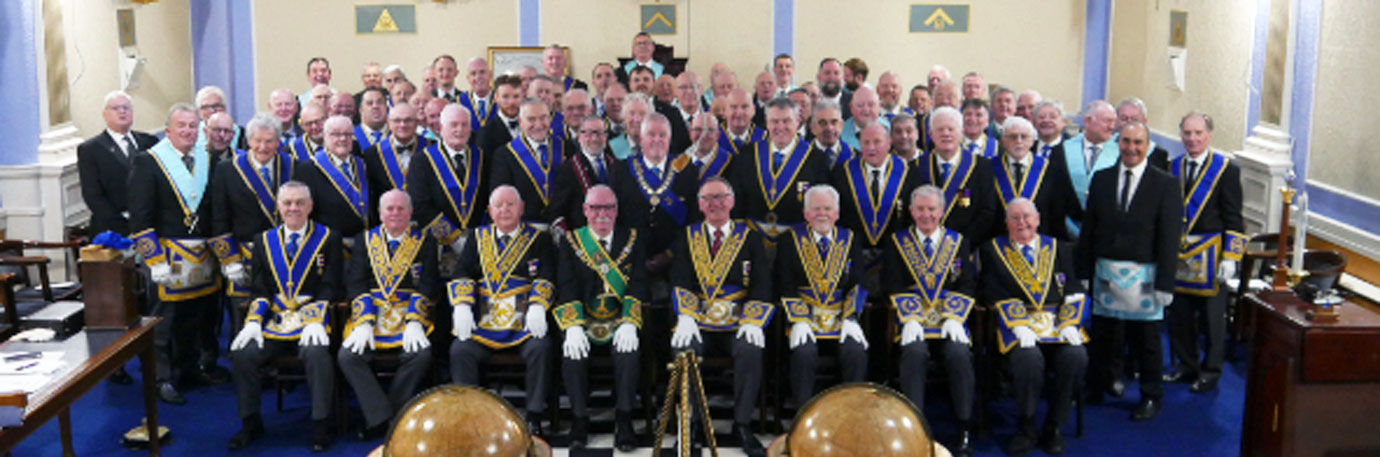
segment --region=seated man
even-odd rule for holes
[[[790,375],[793,397],[797,409],[802,409],[813,395],[819,349],[817,339],[834,340],[845,382],[862,382],[866,376],[868,343],[858,320],[867,298],[867,291],[860,284],[864,271],[860,257],[864,242],[855,242],[853,232],[835,225],[839,215],[839,193],[828,184],[816,184],[805,193],[804,223],[793,227],[789,236],[778,244],[774,281],[784,310],[792,323],[789,334],[791,352]]]
[[[946,206],[943,191],[931,185],[922,185],[911,192],[910,214],[914,223],[913,228],[895,233],[885,248],[882,283],[892,288],[890,298],[901,324],[901,358],[899,366],[902,390],[920,410],[924,411],[924,395],[931,344],[943,354],[950,392],[960,430],[957,445],[950,446],[956,457],[973,455],[971,418],[974,400],[975,378],[968,334],[964,324],[973,305],[977,269],[972,259],[970,243],[965,235],[940,225],[940,219]]]
[[[332,438],[326,419],[331,410],[334,391],[334,373],[326,327],[329,304],[339,298],[343,249],[339,235],[324,226],[308,220],[313,204],[309,188],[301,182],[289,181],[278,188],[276,206],[283,219],[283,224],[263,232],[253,240],[251,293],[252,299],[244,325],[231,344],[233,371],[243,428],[231,439],[228,448],[233,450],[245,447],[265,432],[259,410],[263,379],[260,367],[281,353],[295,349],[305,368],[311,398],[313,426],[312,450],[320,453],[330,446]]]
[[[1072,246],[1050,236],[1039,234],[1040,216],[1035,204],[1024,198],[1017,198],[1007,204],[1005,222],[1008,235],[998,237],[981,247],[982,279],[985,301],[993,304],[1001,317],[997,336],[998,347],[1009,359],[1020,420],[1018,432],[1009,443],[1008,452],[1013,455],[1025,455],[1037,444],[1035,413],[1045,379],[1046,357],[1052,361],[1054,386],[1049,399],[1049,408],[1039,445],[1052,456],[1062,454],[1064,448],[1059,426],[1067,419],[1076,383],[1081,381],[1088,363],[1088,355],[1082,343],[1088,340],[1083,328],[1088,304],[1079,281],[1075,280]]]
[[[553,310],[557,323],[565,332],[562,365],[562,374],[575,418],[570,437],[570,448],[583,448],[588,442],[589,414],[586,405],[589,393],[588,362],[591,341],[601,347],[609,348],[613,359],[616,407],[615,445],[621,452],[631,452],[637,444],[631,418],[637,388],[639,364],[639,346],[638,331],[642,324],[641,304],[650,298],[645,261],[646,232],[616,224],[619,203],[612,189],[600,183],[586,193],[583,209],[588,226],[567,232],[567,242],[561,244],[558,280],[561,304]]]
[[[751,419],[761,384],[765,343],[764,329],[775,310],[769,302],[772,288],[769,261],[761,235],[743,222],[729,219],[734,203],[734,190],[725,179],[716,177],[708,180],[699,190],[698,203],[704,215],[704,223],[690,225],[672,244],[673,258],[680,259],[671,266],[672,304],[678,319],[671,340],[672,351],[689,350],[702,355],[706,349],[716,353],[733,355],[734,434],[742,443],[743,450],[750,456],[764,456],[765,450],[751,431]],[[691,443],[699,445],[698,436]],[[702,338],[701,330],[708,333]]]
[[[427,335],[433,327],[429,319],[430,297],[435,295],[439,280],[435,239],[426,235],[419,229],[410,227],[412,209],[411,200],[403,190],[392,189],[379,198],[379,210],[383,225],[357,234],[347,273],[347,296],[353,297],[351,321],[346,324],[345,337],[338,355],[340,370],[355,392],[364,414],[366,427],[358,434],[361,440],[371,440],[382,437],[388,428],[390,418],[410,399],[427,370],[431,357]],[[394,349],[402,347],[398,368],[386,395],[369,365],[377,350]]]
[[[524,204],[516,188],[507,184],[496,187],[490,195],[488,210],[493,223],[473,229],[460,255],[456,279],[449,282],[447,289],[452,306],[455,339],[449,350],[452,380],[463,385],[478,385],[481,365],[496,351],[516,347],[527,365],[525,378],[527,419],[530,433],[541,435],[540,416],[546,407],[550,344],[546,314],[554,293],[555,250],[548,233],[522,221]]]

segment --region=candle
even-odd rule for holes
[[[1299,216],[1295,231],[1295,236],[1293,250],[1293,267],[1294,271],[1304,271],[1304,267],[1303,260],[1305,248],[1305,244],[1308,228],[1309,211],[1308,208],[1308,196],[1306,192],[1298,197]]]

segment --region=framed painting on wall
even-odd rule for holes
[[[516,75],[523,66],[531,66],[540,73],[544,73],[542,62],[543,53],[546,47],[542,46],[490,46],[488,50],[488,60],[494,76],[511,73]],[[571,55],[569,46],[561,46],[566,58],[566,65],[565,74],[569,76],[570,72]]]

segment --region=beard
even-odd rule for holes
[[[822,96],[829,98],[833,98],[839,95],[843,87],[837,82],[828,82],[820,85],[820,91]]]

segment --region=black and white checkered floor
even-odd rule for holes
[[[553,446],[553,457],[650,456],[653,450],[651,444],[655,430],[644,430],[643,420],[634,420],[634,427],[640,432],[639,436],[642,446],[631,452],[625,453],[615,450],[612,429],[612,418],[608,417],[608,422],[600,423],[601,418],[597,415],[592,418],[593,428],[587,448],[578,450],[569,450],[567,436],[569,422],[563,423],[564,428],[555,433],[549,433],[548,442]],[[726,433],[731,425],[731,421],[716,421],[714,425],[716,430],[716,439],[720,445],[719,452],[720,457],[745,457],[737,441]],[[673,452],[677,437],[669,430],[662,442],[663,456],[671,457],[677,455]],[[758,435],[759,440],[764,447],[769,445],[774,436]],[[707,449],[702,454],[706,456],[710,455]]]

